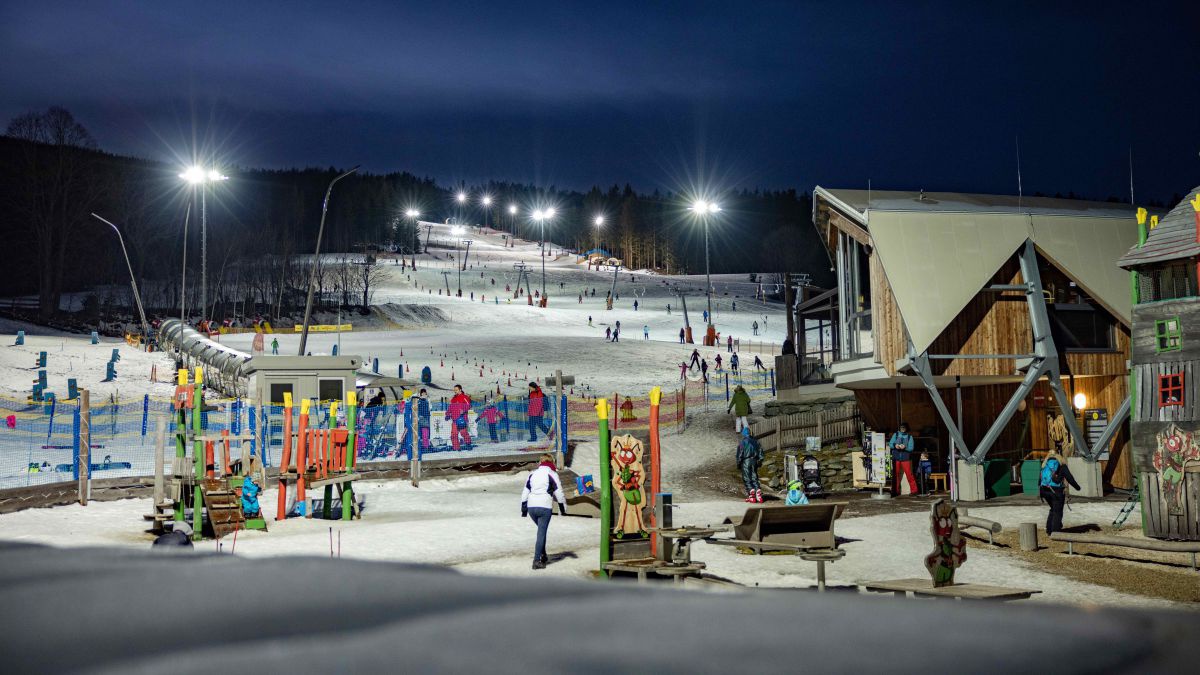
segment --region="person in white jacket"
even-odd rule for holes
[[[540,458],[539,466],[528,475],[522,495],[521,512],[522,517],[528,516],[537,524],[537,531],[532,569],[545,569],[548,559],[545,548],[547,530],[553,513],[552,508],[556,500],[561,514],[566,516],[566,505],[565,498],[552,456],[544,453]]]

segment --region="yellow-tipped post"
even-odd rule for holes
[[[357,397],[355,391],[351,390],[347,394],[346,402],[347,406],[348,433],[345,460],[345,468],[348,473],[353,472],[356,448]],[[352,482],[347,482],[343,484],[342,497],[342,521],[349,521],[353,515],[353,495]]]
[[[203,501],[202,485],[205,475],[205,451],[201,438],[203,430],[202,420],[203,416],[203,371],[202,367],[196,367],[194,377],[191,418],[193,435],[194,475],[193,502],[193,540],[200,540],[202,536],[202,523]]]
[[[184,403],[180,402],[174,414],[176,447],[175,448],[175,467],[181,467],[186,458],[187,411]],[[174,521],[179,522],[185,522],[186,518],[185,500],[181,495],[175,500],[174,509]],[[188,387],[189,371],[185,369],[177,369],[177,387]],[[186,392],[177,388],[176,397]]]
[[[595,406],[598,422],[599,448],[599,483],[601,487],[600,510],[601,529],[600,550],[600,576],[608,577],[608,573],[603,566],[612,560],[611,543],[612,512],[611,460],[610,453],[610,433],[608,425],[608,404],[606,398],[599,398]]]

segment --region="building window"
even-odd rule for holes
[[[318,397],[320,401],[341,401],[343,397],[343,385],[344,381],[340,378],[336,379],[320,379],[318,387]]]
[[[1173,317],[1156,321],[1156,352],[1178,351],[1182,349],[1182,332],[1179,317]]]
[[[1175,373],[1159,376],[1159,407],[1178,406],[1184,405],[1184,395],[1183,386],[1184,378],[1183,373]]]
[[[1101,352],[1115,350],[1114,337],[1116,320],[1106,312],[1089,303],[1081,302],[1049,305],[1048,315],[1051,321],[1051,328],[1056,344],[1068,352]]]

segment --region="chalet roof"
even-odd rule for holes
[[[1117,262],[1120,267],[1129,268],[1147,264],[1187,258],[1200,255],[1200,217],[1190,203],[1200,192],[1200,185],[1190,191],[1166,216],[1161,219],[1156,227],[1149,231],[1146,243],[1140,247],[1134,246]]]
[[[842,206],[848,216],[854,217],[864,224],[866,211],[907,211],[975,213],[1023,213],[1037,215],[1072,215],[1119,218],[1132,218],[1136,209],[1129,204],[1044,197],[941,192],[864,190],[854,189],[827,189],[819,187],[815,188],[831,201]]]
[[[916,352],[924,352],[1027,240],[1032,240],[1040,253],[1124,324],[1129,325],[1131,309],[1128,275],[1116,266],[1117,259],[1137,240],[1133,206],[1110,203],[1041,198],[1022,198],[1017,209],[1018,197],[951,193],[926,193],[923,200],[919,192],[871,191],[869,210],[867,190],[827,190],[818,186],[814,194],[863,227],[881,264]]]

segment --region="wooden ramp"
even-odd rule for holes
[[[202,492],[205,506],[214,537],[218,539],[239,529],[245,529],[245,523],[239,496],[231,489],[227,480],[223,479],[205,479],[202,484]]]
[[[791,547],[829,549],[836,549],[836,538],[834,532],[834,522],[846,505],[844,501],[792,506],[757,506],[747,508],[738,523],[728,517],[723,523],[733,525],[735,539],[760,552],[753,544],[781,544]]]

